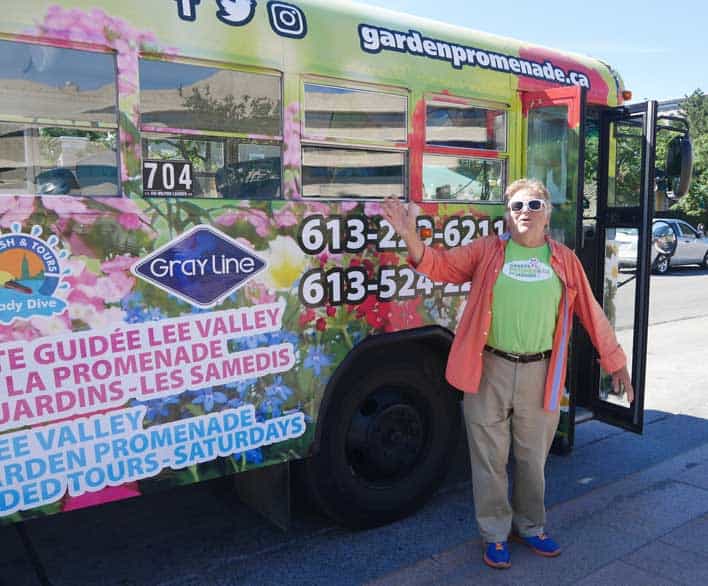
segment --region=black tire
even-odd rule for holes
[[[460,419],[460,406],[457,394],[444,380],[442,360],[432,362],[429,357],[425,361],[397,362],[384,367],[357,368],[337,390],[324,419],[320,451],[307,460],[307,476],[314,499],[329,516],[342,525],[356,529],[379,526],[404,517],[421,507],[437,489],[444,478],[458,438]]]
[[[707,251],[704,256],[702,261],[701,266],[704,269],[708,269],[708,251]]]
[[[660,275],[664,275],[668,273],[670,269],[670,256],[659,254],[655,260],[653,268],[653,272]]]

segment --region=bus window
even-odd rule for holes
[[[266,199],[280,198],[282,120],[281,79],[276,75],[236,71],[202,66],[142,59],[140,63],[140,85],[142,144],[143,159],[159,160],[190,161],[194,171],[194,196],[211,198]],[[258,139],[248,138],[255,134],[259,135]]]
[[[465,148],[484,149],[506,151],[506,111],[451,104],[442,104],[428,103],[426,109],[426,142],[430,145]]]
[[[573,198],[569,196],[568,162],[569,139],[568,135],[567,106],[553,106],[530,110],[528,120],[528,176],[542,180],[547,187],[551,196],[551,201],[555,204],[562,204]]]
[[[406,100],[405,96],[362,90],[305,83],[305,134],[315,136],[320,135],[328,138],[375,141],[406,142],[407,122]]]
[[[611,131],[616,140],[615,169],[614,189],[610,189],[608,196],[609,205],[628,207],[640,206],[641,193],[641,159],[643,136],[641,127],[634,122],[621,121],[611,124]]]
[[[0,40],[0,194],[116,196],[120,194],[118,174],[116,68],[114,56],[110,54]]]
[[[303,147],[303,196],[308,197],[331,198],[382,198],[387,196],[404,197],[405,179],[405,154],[400,152],[379,152],[351,149]]]
[[[503,110],[463,104],[431,101],[426,104],[426,152],[423,159],[423,184],[425,200],[446,201],[502,200],[505,185],[507,138],[507,113]]]
[[[403,146],[407,140],[407,96],[400,94],[356,88],[325,85],[307,82],[304,86],[305,104],[305,118],[303,142],[303,196],[307,198],[336,198],[359,199],[383,198],[387,196],[404,197],[406,182],[406,154]],[[358,148],[337,148],[337,143],[345,143],[347,147],[354,145]]]
[[[498,159],[466,158],[425,154],[423,161],[423,179],[426,199],[439,200],[501,200],[503,196],[504,180],[504,161]]]

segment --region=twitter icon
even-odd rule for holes
[[[256,0],[216,0],[219,7],[217,14],[217,18],[226,24],[234,26],[243,26],[250,22],[254,16],[257,4]]]

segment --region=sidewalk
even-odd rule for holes
[[[551,533],[564,549],[559,558],[547,559],[534,555],[521,544],[511,543],[512,567],[507,570],[494,570],[483,565],[480,540],[472,540],[368,583],[372,586],[435,584],[534,584],[631,585],[708,584],[708,443],[654,466],[549,509],[548,518]]]

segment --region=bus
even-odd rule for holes
[[[432,282],[409,267],[403,243],[380,213],[387,195],[418,203],[420,232],[430,246],[451,248],[504,230],[502,197],[507,184],[523,175],[543,180],[553,197],[552,236],[577,251],[629,354],[636,399],[631,405],[612,392],[582,331],[573,338],[556,446],[570,451],[576,422],[594,418],[641,433],[646,349],[651,223],[657,164],[669,184],[686,186],[690,140],[684,127],[672,120],[662,126],[672,137],[666,161],[656,161],[657,103],[632,103],[619,75],[602,61],[377,8],[337,0],[179,0],[148,3],[136,0],[9,0],[0,17],[0,520],[11,522],[83,508],[232,474],[242,498],[281,525],[287,525],[292,475],[306,482],[315,500],[334,520],[349,527],[370,527],[400,518],[421,507],[440,485],[459,437],[461,393],[444,382],[445,360],[470,286]],[[639,241],[634,272],[618,271],[617,229]]]

